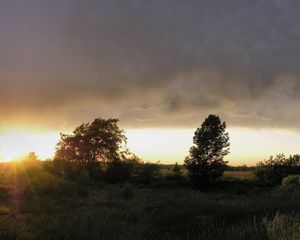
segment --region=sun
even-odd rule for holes
[[[11,131],[6,131],[0,134],[0,161],[11,161],[20,157],[25,156],[29,152],[35,152],[40,159],[45,159],[54,156],[55,146],[59,139],[59,135],[58,133],[43,131],[38,132],[34,131],[23,131],[9,130]]]

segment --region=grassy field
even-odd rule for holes
[[[251,178],[253,175],[251,171],[225,171],[224,173],[224,177],[228,177],[235,178],[243,180],[244,179],[251,179]]]
[[[139,186],[128,184],[112,184],[91,182],[87,185],[80,185],[51,175],[39,166],[29,169],[21,164],[17,165],[2,165],[0,172],[0,239],[41,239],[45,240],[60,239],[105,239],[110,240],[117,239],[121,240],[126,239],[171,239],[235,240],[251,239],[278,240],[289,239],[293,240],[300,239],[300,192],[279,188],[261,190],[255,186],[240,183],[240,185],[205,193],[186,188],[159,188],[159,186]],[[248,174],[242,173],[228,173],[230,177],[244,178]]]
[[[225,171],[224,173],[224,177],[234,178],[243,179],[248,179],[252,177],[252,172],[250,171]],[[161,174],[163,175],[172,174],[172,167],[173,169],[174,165],[162,165],[161,168]],[[180,167],[183,175],[187,175],[187,170],[181,165]]]

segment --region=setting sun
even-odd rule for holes
[[[15,131],[14,130],[5,132],[0,135],[0,157],[1,161],[9,161],[13,160],[30,152],[36,152],[36,153],[40,159],[44,159],[52,157],[54,153],[55,144],[58,142],[59,137],[59,133],[47,132],[41,132]]]

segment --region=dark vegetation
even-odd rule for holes
[[[222,158],[229,152],[229,138],[225,130],[226,126],[216,115],[210,115],[195,133],[194,144],[184,164],[162,165],[158,163],[146,163],[126,149],[126,138],[123,131],[117,125],[117,119],[97,119],[91,123],[81,125],[70,135],[62,134],[58,144],[55,159],[46,161],[39,161],[34,153],[30,153],[23,162],[0,163],[0,239],[73,239],[119,239],[157,239],[250,240],[267,240],[300,239],[300,186],[299,155],[290,156],[278,155],[260,163],[255,167],[229,167]]]
[[[213,183],[220,179],[223,175],[224,171],[226,168],[226,163],[223,159],[229,152],[229,138],[228,133],[225,132],[226,126],[225,122],[221,122],[220,118],[215,115],[209,115],[205,120],[201,126],[201,127],[196,130],[193,140],[194,145],[190,149],[190,154],[185,160],[185,165],[188,171],[189,178],[195,187],[206,188]]]

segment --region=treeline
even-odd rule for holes
[[[159,163],[155,163],[145,162],[128,150],[126,146],[127,140],[123,130],[117,126],[118,119],[104,119],[96,118],[93,122],[80,125],[74,130],[72,134],[62,134],[56,148],[56,153],[54,159],[45,164],[48,171],[60,177],[66,178],[83,183],[93,181],[114,183],[129,182],[139,184],[148,185],[155,181],[160,181],[163,179],[172,179],[178,181],[182,181],[181,185],[185,184],[185,180],[180,170],[174,167],[174,173],[162,177]]]
[[[168,166],[168,174],[162,174],[162,169],[167,169],[158,163],[145,163],[138,157],[129,151],[126,147],[127,139],[123,130],[118,127],[118,119],[106,119],[97,118],[93,122],[83,124],[76,128],[72,134],[61,134],[60,140],[57,145],[54,159],[43,163],[45,167],[51,174],[64,178],[86,184],[92,181],[116,183],[127,182],[146,185],[173,186],[180,186],[182,187],[191,186],[198,189],[208,189],[217,185],[224,186],[224,171],[251,171],[253,174],[252,182],[261,186],[273,186],[282,184],[283,180],[286,184],[300,185],[298,174],[300,174],[300,155],[295,155],[286,157],[282,154],[272,157],[267,160],[259,162],[255,167],[241,166],[234,167],[228,166],[224,158],[229,152],[229,137],[226,131],[226,125],[217,115],[209,115],[202,124],[201,127],[196,129],[193,139],[194,144],[190,149],[190,154],[186,157],[183,167],[176,164],[172,166]],[[31,162],[36,160],[36,156],[32,153],[28,158]],[[289,180],[284,180],[287,176]]]

